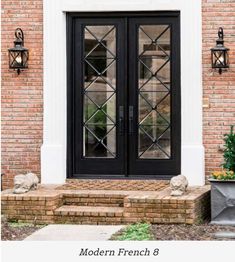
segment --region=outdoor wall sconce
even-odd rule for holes
[[[229,49],[224,46],[224,42],[223,38],[224,38],[223,28],[221,26],[218,31],[218,37],[219,37],[216,41],[216,46],[213,48],[211,48],[211,56],[212,68],[218,69],[219,70],[219,74],[222,74],[222,70],[228,68],[229,68],[228,53]]]
[[[21,28],[17,28],[15,31],[15,36],[16,38],[14,42],[14,47],[9,49],[8,48],[9,54],[9,68],[12,69],[17,70],[18,75],[19,75],[21,70],[28,68],[28,63],[29,53],[28,49],[24,47],[24,36],[23,32]]]

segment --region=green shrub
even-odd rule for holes
[[[224,149],[225,147],[223,156],[224,158],[224,162],[222,165],[224,169],[235,172],[235,139],[234,126],[231,126],[230,132],[229,134],[225,134],[224,137],[225,144],[224,147]]]

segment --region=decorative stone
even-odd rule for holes
[[[27,192],[30,190],[36,190],[39,180],[36,174],[32,173],[29,173],[25,175],[18,175],[14,177],[14,186],[13,193],[18,194],[26,193]]]
[[[180,196],[184,194],[188,186],[188,181],[186,177],[182,175],[178,175],[178,176],[173,177],[170,182],[171,192],[171,196]]]

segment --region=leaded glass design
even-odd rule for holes
[[[115,158],[116,156],[116,28],[110,25],[100,26],[92,26],[94,25],[84,27],[84,56],[83,60],[84,72],[83,97],[83,157]]]
[[[138,42],[138,66],[139,70],[138,79],[138,99],[139,103],[138,136],[139,145],[138,154],[140,159],[169,159],[171,156],[171,79],[170,74],[171,68],[171,53],[170,46],[171,40],[170,36],[171,30],[169,25],[140,25],[138,32],[139,39]]]

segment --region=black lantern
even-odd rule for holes
[[[224,69],[229,68],[228,53],[229,49],[224,46],[224,42],[223,38],[224,38],[223,28],[221,26],[218,31],[218,37],[219,37],[216,41],[216,45],[215,47],[211,49],[211,54],[212,68],[214,68],[218,69],[220,74],[222,73],[222,69]]]
[[[15,36],[16,38],[14,42],[14,47],[9,49],[8,48],[9,54],[9,68],[17,70],[17,73],[20,74],[20,71],[24,69],[28,68],[28,63],[29,53],[28,49],[24,47],[24,35],[22,29],[18,28],[15,31]]]

